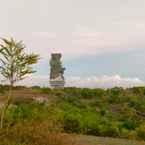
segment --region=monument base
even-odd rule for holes
[[[51,80],[49,81],[51,88],[64,88],[65,82],[66,81],[61,80],[63,81],[58,80],[60,81],[55,80]]]

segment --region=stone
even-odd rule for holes
[[[62,57],[61,53],[53,53],[51,54],[50,65],[50,86],[53,88],[63,88],[65,84],[65,82],[64,73],[65,69],[62,65],[61,58]]]

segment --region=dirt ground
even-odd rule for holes
[[[124,139],[118,139],[114,138],[102,137],[86,136],[76,136],[75,138],[74,145],[145,145],[145,142],[141,141],[128,140]]]

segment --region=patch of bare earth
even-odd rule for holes
[[[102,137],[86,136],[79,136],[77,137],[76,135],[75,140],[75,145],[145,145],[145,142],[143,141],[138,141],[132,140],[122,139],[112,138],[106,137]]]

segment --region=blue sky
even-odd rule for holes
[[[84,56],[74,58],[70,58],[63,56],[63,64],[66,68],[65,75],[70,76],[68,75],[82,76],[87,77],[85,76],[95,75],[99,76],[104,75],[114,75],[118,74],[125,77],[138,77],[144,80],[145,80],[145,49],[139,49],[141,50],[128,51],[128,52],[105,54],[92,56],[88,56],[82,57]],[[47,75],[49,72],[49,61],[50,60],[46,61],[43,59],[42,58],[40,65],[37,65],[36,68],[39,71],[36,73],[43,75]]]
[[[7,37],[12,36],[19,40],[23,40],[27,47],[27,52],[34,52],[40,54],[41,58],[40,62],[34,67],[38,72],[19,84],[48,86],[49,77],[49,61],[51,53],[55,52],[59,52],[63,54],[63,63],[66,68],[65,76],[67,81],[67,86],[98,87],[111,87],[118,86],[129,87],[139,85],[144,85],[145,81],[145,26],[145,0],[108,0],[110,1],[102,0],[60,0],[62,1],[54,0],[28,0],[30,1],[22,0],[15,0],[11,1],[7,0],[0,0],[0,15],[1,19],[0,28],[0,37]]]
[[[66,74],[71,75],[71,73],[75,74],[76,75],[85,75],[83,76],[95,75],[99,76],[104,75],[113,75],[118,74],[125,77],[138,77],[144,80],[145,80],[145,51],[143,48],[142,50],[138,50],[120,53],[106,54],[97,56],[83,57],[78,58],[74,60],[66,60],[66,64],[65,64],[68,69],[66,72]]]
[[[70,85],[81,87],[79,86],[92,87],[100,87],[102,88],[118,86],[127,87],[137,86],[144,85],[145,79],[145,56],[145,50],[143,49],[136,49],[130,51],[118,53],[112,53],[99,55],[89,56],[74,57],[70,58],[64,55],[63,58],[63,64],[66,68],[65,75],[68,81],[68,86],[72,86]],[[34,84],[37,83],[41,85],[42,86],[46,86],[48,83],[49,65],[49,61],[50,55],[47,60],[47,62],[45,58],[40,60],[40,64],[36,65],[35,68],[37,72],[35,75],[40,77],[40,79],[34,77],[33,80],[35,79]],[[90,83],[92,83],[95,85],[90,85]],[[26,84],[25,80],[23,84]],[[90,79],[89,83],[88,79]]]

